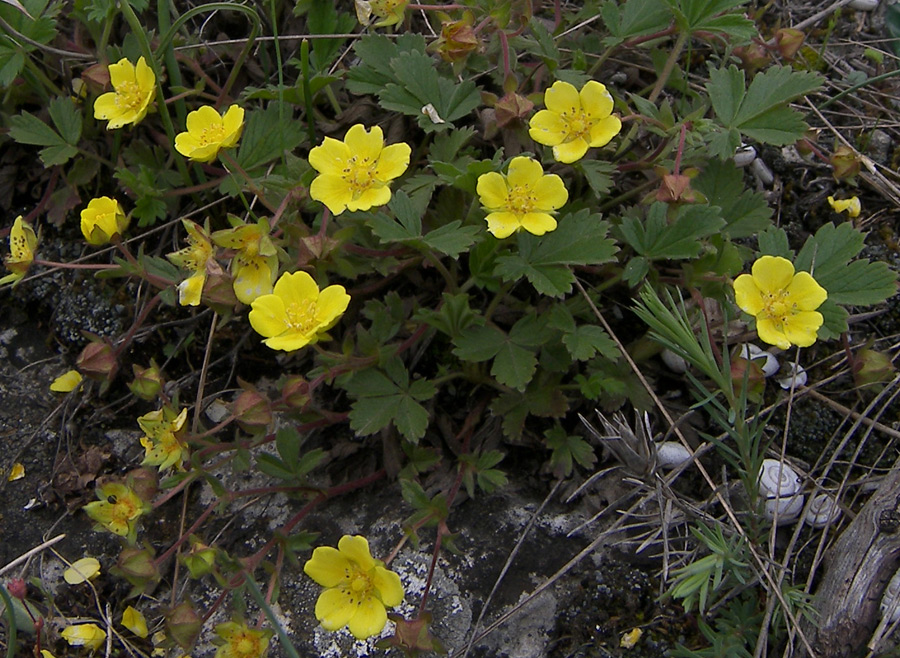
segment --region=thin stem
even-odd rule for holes
[[[647,99],[654,104],[667,83],[688,40],[689,34],[687,31],[680,31],[675,43],[656,83],[656,84]]]

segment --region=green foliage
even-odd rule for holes
[[[585,441],[583,437],[576,435],[569,435],[560,425],[556,424],[545,432],[544,436],[548,446],[552,451],[550,463],[558,477],[569,476],[572,472],[574,462],[587,469],[593,467],[596,461],[596,456],[592,446]]]
[[[604,45],[608,47],[614,46],[630,38],[641,36],[664,30],[672,20],[672,13],[664,0],[631,0],[621,3],[616,0],[607,0],[601,7],[601,16],[610,35],[604,39]]]
[[[41,162],[47,167],[66,163],[78,154],[78,143],[81,137],[82,119],[80,114],[70,98],[55,98],[50,102],[48,110],[55,130],[33,115],[25,112],[10,118],[9,134],[16,141],[23,144],[45,146],[40,151]]]
[[[755,235],[771,226],[772,210],[761,193],[747,189],[744,185],[742,172],[731,162],[719,160],[710,160],[704,170],[692,183],[693,188],[704,195],[709,205],[720,207],[720,215],[726,222],[720,231],[732,238],[742,238]]]
[[[740,145],[740,136],[743,135],[758,142],[781,146],[793,143],[802,138],[808,127],[801,114],[786,104],[819,88],[823,82],[821,76],[810,72],[798,72],[786,66],[771,68],[756,74],[746,90],[744,72],[732,65],[726,69],[711,69],[710,80],[706,85],[714,112],[722,127],[722,131],[712,136],[709,143],[712,154],[723,160],[731,157]]]
[[[685,610],[690,612],[696,603],[701,614],[707,610],[710,597],[718,592],[726,585],[746,582],[748,565],[744,560],[746,548],[741,537],[737,535],[729,540],[725,538],[721,525],[710,527],[701,524],[691,528],[692,533],[710,553],[672,572],[673,582],[667,594],[673,598],[681,600]]]
[[[305,482],[307,474],[316,468],[325,456],[325,452],[319,448],[301,453],[303,438],[294,428],[282,428],[276,432],[275,441],[278,456],[267,453],[261,453],[256,456],[256,465],[260,471],[276,478],[296,483]]]
[[[757,30],[755,24],[747,18],[740,8],[748,0],[666,0],[674,15],[676,22],[680,29],[688,33],[705,32],[721,33],[733,39],[739,43],[748,41],[757,35]]]

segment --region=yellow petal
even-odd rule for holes
[[[399,575],[381,566],[376,566],[371,577],[372,584],[378,592],[381,602],[388,607],[393,607],[399,605],[402,601],[404,597],[404,592]]]
[[[25,468],[23,464],[17,462],[13,464],[10,473],[7,479],[11,482],[16,480],[23,479],[25,475]]]
[[[340,175],[347,164],[352,154],[349,148],[345,143],[326,136],[322,144],[311,149],[308,157],[308,161],[311,167],[322,174],[327,174]]]
[[[205,272],[194,275],[183,281],[177,286],[179,297],[179,305],[199,306],[201,300],[203,288],[206,280]]]
[[[362,570],[367,571],[373,568],[376,564],[371,555],[368,542],[364,536],[356,536],[344,535],[339,541],[338,546],[339,552],[357,564]]]
[[[356,600],[352,598],[347,590],[336,588],[330,588],[322,592],[318,598],[315,608],[315,615],[325,630],[334,631],[345,626],[356,613]]]
[[[787,316],[784,320],[783,327],[786,338],[791,343],[800,347],[807,347],[812,345],[815,341],[817,337],[817,332],[823,323],[823,316],[819,313],[815,311],[803,311]]]
[[[490,172],[485,174],[480,175],[477,182],[476,190],[484,207],[488,209],[498,209],[505,208],[508,203],[508,190],[506,179],[500,174],[496,172]]]
[[[785,258],[766,255],[759,258],[754,263],[751,270],[754,279],[761,292],[773,292],[785,290],[794,276],[794,265]]]
[[[134,73],[135,80],[142,92],[146,94],[151,95],[155,90],[156,78],[151,67],[147,63],[142,55],[138,60]]]
[[[557,161],[565,164],[569,164],[575,162],[583,157],[587,152],[588,148],[588,144],[581,136],[553,147],[553,156]]]
[[[146,638],[149,633],[146,619],[142,613],[129,605],[123,613],[121,622],[123,626],[129,630],[135,635],[141,638]]]
[[[348,624],[348,628],[353,635],[360,640],[368,638],[381,632],[385,627],[387,620],[386,610],[382,603],[374,597],[369,596],[362,599],[356,608],[355,613],[349,620]]]
[[[100,562],[94,558],[86,557],[88,558],[82,558],[73,563],[69,568],[65,570],[63,575],[66,582],[72,585],[83,583],[97,576],[100,572]]]
[[[280,296],[269,294],[258,297],[251,302],[252,309],[249,314],[248,318],[253,329],[262,336],[267,338],[281,335],[289,329],[284,302]]]
[[[614,102],[612,97],[604,85],[596,81],[592,80],[584,85],[579,93],[581,106],[586,115],[593,119],[602,119],[609,116],[613,110]]]
[[[53,392],[67,393],[76,389],[82,381],[83,377],[78,371],[73,369],[56,378],[50,385],[50,390]]]
[[[564,112],[572,113],[581,109],[581,103],[578,91],[569,83],[562,81],[556,81],[550,88],[545,91],[544,101],[547,109],[560,114]]]
[[[381,152],[375,172],[375,177],[382,182],[386,182],[394,179],[402,175],[408,167],[411,154],[411,148],[405,143],[397,143],[385,147]]]
[[[225,137],[222,143],[222,148],[230,148],[236,145],[242,133],[244,122],[245,111],[241,106],[233,105],[228,108],[223,117],[223,125],[225,133]]]
[[[550,215],[546,213],[527,213],[521,218],[520,223],[522,228],[535,235],[543,235],[548,232],[555,230],[557,226],[557,221]]]
[[[318,298],[316,312],[316,319],[321,328],[320,331],[325,331],[331,328],[346,310],[349,304],[351,298],[342,285],[331,285],[322,290]]]
[[[361,124],[355,124],[346,133],[344,140],[351,154],[359,160],[367,160],[373,163],[377,161],[384,146],[383,132],[379,126],[373,126],[370,131],[366,131],[365,127]]]
[[[549,146],[555,146],[561,143],[567,135],[567,124],[558,114],[547,110],[541,110],[532,117],[529,123],[529,135],[535,142]]]
[[[772,319],[765,318],[757,320],[757,332],[761,341],[774,345],[782,349],[789,349],[791,344],[787,337],[776,325]]]
[[[488,224],[488,231],[493,234],[496,238],[501,239],[508,237],[521,227],[518,216],[514,213],[506,211],[487,214],[486,220]]]
[[[352,202],[352,192],[347,184],[341,177],[328,173],[323,173],[315,178],[310,187],[309,193],[311,198],[322,203],[335,215],[339,215],[347,209],[348,204]]]
[[[507,179],[509,187],[522,186],[529,186],[537,182],[543,175],[543,169],[540,163],[529,157],[520,156],[515,158],[511,161],[508,170]]]
[[[790,301],[797,305],[798,308],[804,311],[813,311],[819,307],[827,298],[827,291],[815,281],[815,280],[808,272],[799,272],[794,277],[787,289]]]
[[[189,113],[186,120],[186,128],[189,133],[199,134],[211,127],[222,125],[222,118],[216,110],[210,106],[202,106],[199,108]]]
[[[354,198],[347,202],[347,209],[350,211],[365,211],[369,209],[387,204],[390,200],[391,194],[390,188],[386,186],[380,186],[378,187],[370,187]]]
[[[621,131],[621,122],[619,118],[615,116],[609,116],[592,125],[590,132],[591,139],[589,146],[597,148],[605,145]]]
[[[306,335],[297,331],[289,331],[282,335],[263,340],[264,344],[271,349],[290,352],[295,351],[318,341],[319,336],[315,335]]]
[[[117,63],[109,64],[108,69],[110,78],[110,82],[115,89],[127,84],[135,82],[135,66],[126,58],[122,58]]]
[[[755,316],[763,310],[765,304],[760,291],[753,277],[748,274],[742,274],[735,280],[733,285],[735,292],[735,301],[740,308],[747,313]]]
[[[115,115],[119,112],[118,106],[116,102],[117,95],[113,92],[108,92],[99,96],[94,103],[94,119],[106,120]]]
[[[95,624],[81,624],[69,626],[62,631],[61,636],[72,646],[84,646],[95,651],[101,647],[106,639],[106,632]]]
[[[552,174],[544,176],[535,183],[532,187],[533,194],[537,199],[536,207],[546,210],[555,210],[564,206],[568,199],[568,193],[564,183],[558,175]]]
[[[281,297],[284,302],[286,307],[292,303],[304,302],[310,300],[315,301],[319,295],[319,288],[312,276],[304,271],[299,271],[292,273],[284,273],[276,283],[273,290],[273,294]]]
[[[320,585],[330,588],[336,586],[344,579],[346,572],[350,567],[348,558],[335,548],[327,546],[322,546],[315,549],[312,556],[304,565],[304,572]]]

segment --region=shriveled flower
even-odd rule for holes
[[[137,419],[139,425],[146,435],[139,440],[141,444],[145,449],[145,457],[141,465],[154,465],[163,471],[173,466],[180,467],[188,454],[188,448],[177,435],[184,426],[187,416],[187,409],[182,409],[177,416],[171,409],[165,408],[143,415]]]
[[[409,0],[356,0],[355,2],[357,17],[360,23],[364,24],[368,24],[373,15],[381,20],[374,23],[373,27],[383,27],[395,25],[403,20],[406,7],[409,3]]]
[[[128,124],[137,124],[145,117],[156,92],[156,77],[144,57],[140,57],[136,66],[123,57],[118,63],[108,65],[110,81],[115,91],[103,94],[97,98],[94,104],[94,118],[103,120],[108,119],[107,130],[116,129]]]
[[[593,80],[586,83],[580,91],[568,82],[556,81],[544,94],[545,109],[538,112],[531,118],[529,134],[534,141],[552,147],[554,157],[558,162],[571,163],[583,158],[589,148],[605,146],[622,129],[620,118],[611,114],[614,104],[613,99],[603,84]]]
[[[529,157],[519,156],[511,161],[506,175],[491,171],[478,177],[477,190],[482,204],[488,212],[486,219],[489,231],[497,238],[505,238],[522,228],[535,235],[542,235],[555,229],[558,224],[551,214],[563,206],[568,199],[568,192],[561,178],[554,174],[544,174],[541,164]]]
[[[309,163],[319,174],[312,182],[309,193],[311,198],[321,202],[336,216],[346,210],[352,211],[365,210],[388,203],[391,197],[390,181],[402,175],[408,167],[411,151],[407,144],[399,143],[385,146],[381,127],[375,126],[368,132],[362,124],[356,124],[347,131],[343,142],[326,136],[322,145],[312,148],[309,154]]]
[[[216,626],[215,632],[224,642],[216,651],[214,658],[262,658],[266,654],[273,632],[268,629],[255,629],[248,627],[245,623],[225,622]]]
[[[351,298],[342,285],[331,285],[320,291],[314,279],[305,272],[299,271],[294,273],[285,273],[277,281],[271,294],[261,296],[253,301],[249,321],[255,331],[266,338],[263,342],[269,347],[276,350],[293,351],[328,337],[326,331],[334,325],[347,308]]]
[[[67,393],[76,389],[83,380],[82,375],[76,370],[72,369],[63,374],[58,377],[51,383],[50,388],[51,392]]]
[[[830,195],[827,200],[832,209],[837,213],[846,212],[850,218],[855,218],[859,216],[861,212],[861,203],[857,196],[854,196],[848,199],[843,199],[837,200]]]
[[[207,269],[213,257],[214,249],[204,228],[191,220],[183,219],[183,224],[188,234],[188,246],[178,251],[166,255],[174,265],[190,270],[193,274],[178,285],[179,301],[180,305],[187,305],[196,306],[200,304],[203,288],[207,278]]]
[[[10,254],[4,260],[4,264],[11,273],[0,279],[0,286],[10,283],[15,284],[22,279],[34,260],[34,254],[38,241],[36,234],[31,225],[23,220],[22,216],[18,216],[14,221],[9,237],[10,247]]]
[[[792,344],[802,347],[810,346],[815,342],[818,330],[823,323],[823,316],[815,310],[827,299],[827,291],[807,272],[796,273],[793,264],[784,258],[766,255],[756,260],[752,267],[752,274],[741,274],[734,282],[736,303],[742,310],[755,317],[759,338],[763,341],[787,350]]]
[[[84,646],[92,651],[96,651],[105,643],[107,635],[105,631],[95,624],[91,623],[79,624],[66,627],[61,634],[70,646]]]
[[[231,265],[231,273],[234,278],[233,285],[235,295],[243,304],[249,304],[259,296],[271,293],[273,284],[277,275],[278,265],[277,251],[269,236],[269,224],[262,217],[257,224],[241,224],[230,229],[216,231],[212,236],[213,242],[219,246],[236,250]]]
[[[121,624],[137,636],[141,638],[147,638],[149,631],[145,616],[138,610],[129,605],[124,611],[122,615]]]
[[[382,631],[387,621],[386,609],[400,604],[405,596],[399,576],[385,568],[383,562],[372,558],[367,540],[363,537],[345,535],[340,539],[337,549],[330,547],[318,547],[304,566],[305,573],[326,589],[320,594],[315,607],[316,617],[326,630],[334,631],[347,626],[356,639],[364,639]]]
[[[175,136],[175,149],[184,156],[195,161],[209,163],[215,160],[220,150],[234,147],[238,142],[244,126],[244,109],[232,104],[222,116],[212,106],[204,106],[188,114],[186,121],[187,131]]]
[[[99,526],[117,535],[126,537],[132,544],[136,537],[137,520],[150,509],[148,504],[136,494],[134,490],[120,482],[108,482],[97,488],[97,496],[99,500],[86,504],[83,509]]]
[[[87,242],[93,246],[101,246],[107,244],[116,236],[121,236],[127,228],[130,221],[119,202],[109,197],[103,196],[91,200],[86,208],[80,212],[81,224],[81,230]]]

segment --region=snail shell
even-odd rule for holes
[[[686,360],[668,348],[664,348],[660,355],[662,360],[667,367],[675,373],[682,374],[686,372],[688,367]]]
[[[773,497],[767,498],[765,508],[765,517],[771,520],[776,520],[776,511],[778,526],[796,521],[799,517],[804,507],[805,497],[799,494],[782,497]]]
[[[799,492],[801,487],[801,479],[794,469],[787,464],[774,459],[764,459],[759,478],[759,486],[760,492],[768,497],[789,497]]]
[[[857,11],[872,11],[877,8],[879,4],[879,0],[852,0],[848,3],[848,7]]]
[[[657,461],[658,466],[665,469],[672,469],[684,463],[692,458],[692,453],[679,442],[671,441],[665,441],[656,445]]]
[[[765,359],[764,362],[759,363],[765,377],[770,377],[778,372],[780,368],[780,364],[775,356],[753,344],[749,343],[742,345],[738,355],[742,358],[754,361]]]
[[[786,390],[790,390],[792,386],[792,379],[795,380],[794,386],[799,388],[806,385],[808,378],[805,369],[801,366],[792,362],[786,363],[786,366],[788,371],[786,375],[777,379],[777,381],[782,388]]]
[[[756,159],[757,155],[756,149],[750,145],[744,145],[737,149],[733,158],[734,164],[738,167],[744,167],[752,163]]]
[[[809,525],[815,528],[822,528],[836,521],[841,514],[841,510],[836,501],[831,495],[825,493],[821,493],[812,498],[811,502],[805,516],[805,522]]]

